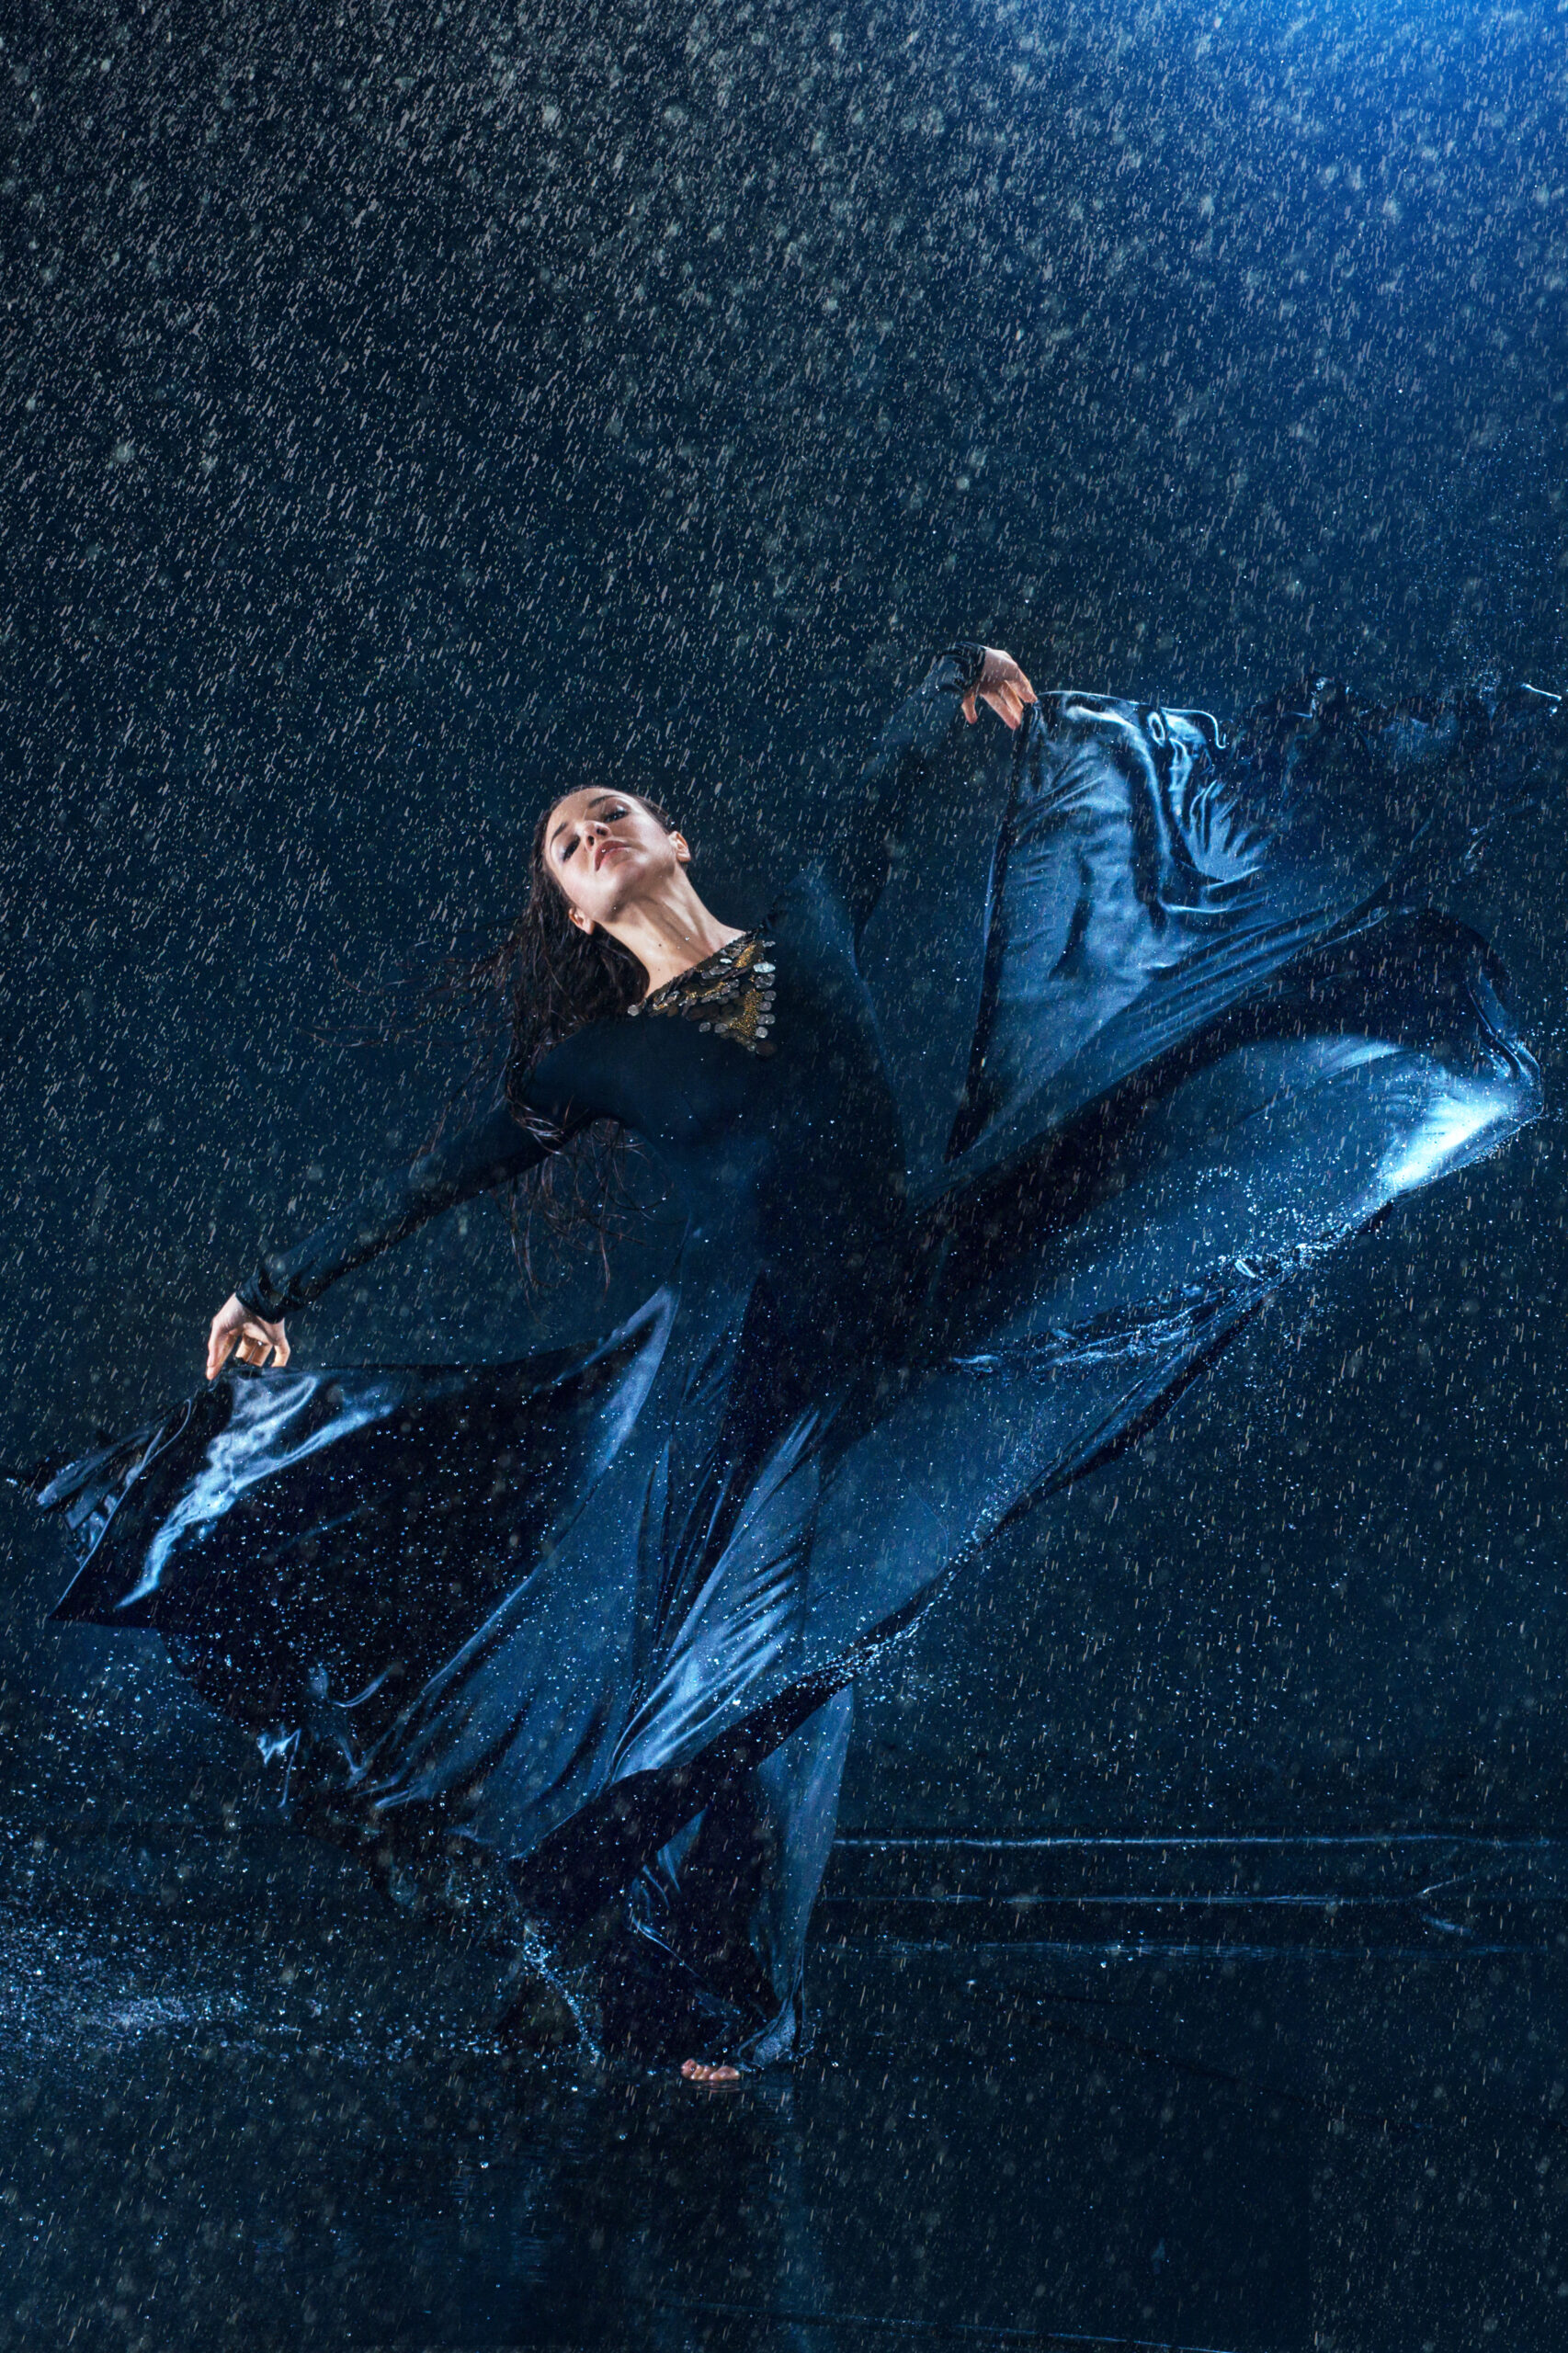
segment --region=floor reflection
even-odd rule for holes
[[[794,2075],[704,2095],[671,2080],[614,2078],[572,2058],[508,2058],[483,2027],[483,1965],[391,1921],[343,1865],[196,1838],[177,1851],[51,1830],[15,1836],[4,1876],[0,2096],[6,2115],[0,2324],[6,2345],[460,2347],[865,2347],[905,2342],[1330,2348],[1552,2347],[1568,2329],[1568,2274],[1557,2248],[1568,2188],[1562,2064],[1568,1981],[1551,1904],[1514,1905],[1514,1936],[1453,1950],[1263,1941],[1232,1947],[869,1934],[852,1903],[831,1912],[814,1970],[822,2037]]]

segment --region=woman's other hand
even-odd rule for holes
[[[976,697],[987,703],[1010,729],[1016,730],[1022,722],[1025,706],[1037,700],[1034,689],[1021,668],[1006,651],[985,647],[983,672],[974,688],[964,697],[962,706],[966,720],[972,723],[977,720]]]
[[[287,1364],[290,1354],[283,1323],[267,1323],[246,1309],[236,1296],[231,1296],[212,1319],[208,1338],[206,1377],[210,1381],[215,1378],[236,1348],[240,1361],[265,1368],[270,1357],[278,1369]]]

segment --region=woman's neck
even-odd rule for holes
[[[641,962],[648,975],[647,995],[653,995],[743,935],[741,928],[722,923],[705,905],[682,872],[654,894],[630,906],[604,927]]]

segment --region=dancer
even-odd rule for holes
[[[1540,1081],[1504,1010],[1485,943],[1426,904],[1431,880],[1562,754],[1561,706],[1526,695],[1375,710],[1318,683],[1257,709],[1233,738],[1207,715],[1033,688],[1006,654],[964,642],[939,657],[841,809],[833,843],[746,932],[705,906],[683,835],[646,799],[589,786],[557,800],[537,829],[527,907],[495,968],[512,984],[514,1050],[497,1107],[290,1249],[268,1254],[212,1319],[206,1392],[158,1424],[58,1473],[40,1499],[66,1512],[83,1564],[56,1616],[154,1627],[203,1693],[257,1731],[298,1820],[358,1847],[403,1901],[477,1905],[517,1957],[516,1999],[552,1974],[605,2046],[721,2081],[802,2047],[805,1934],[832,1837],[856,1674],[1013,1513],[1102,1461],[1150,1422],[1275,1287],[1410,1189],[1488,1151],[1537,1111]],[[346,1271],[481,1188],[537,1174],[603,1120],[640,1137],[687,1208],[678,1260],[643,1308],[599,1344],[499,1367],[291,1370],[286,1321]],[[958,795],[1000,824],[983,927],[947,959],[975,1018],[944,1165],[912,1184],[895,1093],[858,954],[899,840],[935,843]],[[1005,765],[955,723],[983,700],[1006,723]]]

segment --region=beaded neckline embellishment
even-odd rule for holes
[[[697,1022],[701,1030],[727,1038],[755,1056],[768,1057],[776,1051],[768,1035],[774,1024],[775,966],[772,961],[773,943],[763,932],[747,932],[627,1010],[631,1016],[679,1014]]]

